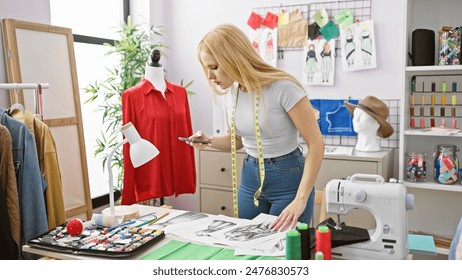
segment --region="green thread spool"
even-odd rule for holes
[[[319,251],[315,253],[315,260],[324,260],[324,255],[322,251]]]
[[[286,254],[285,259],[288,260],[301,260],[301,248],[300,233],[296,230],[289,230],[286,234]]]

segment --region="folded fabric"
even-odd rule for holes
[[[234,250],[226,248],[199,244],[195,244],[190,242],[186,242],[171,240],[166,244],[143,257],[139,260],[276,260],[281,258],[266,256],[254,256],[250,255],[236,256],[234,254]]]
[[[261,16],[254,12],[252,12],[247,22],[248,25],[255,30],[259,27],[260,27],[261,23],[262,23],[263,19]]]
[[[309,39],[314,40],[319,38],[322,34],[320,33],[320,29],[319,25],[315,22],[311,24],[310,24],[308,28],[308,35]]]
[[[322,27],[321,27],[320,31],[321,33],[327,41],[328,41],[336,37],[340,34],[339,30],[335,24],[331,21],[329,21],[329,22]]]
[[[350,9],[345,9],[341,11],[335,18],[340,28],[344,29],[350,25],[354,22],[354,17]]]
[[[344,225],[340,231],[334,228],[335,223],[332,218],[328,218],[318,225],[324,225],[328,227],[331,231],[331,239],[332,243],[331,247],[334,248],[340,246],[358,243],[363,242],[370,240],[370,238],[368,230],[363,228],[353,227]]]
[[[277,26],[278,22],[278,16],[270,12],[267,12],[267,14],[265,18],[263,20],[261,24],[262,25],[268,27],[268,28],[273,29]]]

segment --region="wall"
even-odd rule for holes
[[[162,23],[166,25],[166,42],[169,47],[166,69],[171,81],[178,82],[182,79],[188,80],[194,80],[191,90],[197,93],[190,101],[194,129],[212,133],[212,103],[211,92],[197,59],[196,50],[199,41],[207,32],[217,25],[223,23],[232,23],[244,30],[248,31],[247,20],[253,8],[260,7],[279,6],[282,1],[212,0],[191,1],[183,0],[170,0],[168,1],[153,1],[153,3],[162,2],[161,6],[151,5],[152,23],[157,24]],[[404,16],[404,5],[402,0],[379,1],[372,0],[372,18],[374,22],[377,50],[377,69],[367,71],[345,72],[341,70],[340,60],[336,61],[335,87],[306,86],[310,98],[325,98],[330,99],[350,97],[360,99],[368,95],[373,95],[386,99],[400,99],[403,71],[400,67],[403,53],[400,48],[404,30],[404,24],[401,20]],[[278,60],[278,66],[301,80],[301,66],[299,61],[303,59],[302,51],[286,51],[284,60]],[[292,5],[313,2],[309,1],[290,0],[282,3],[286,5]]]
[[[197,44],[204,35],[215,26],[222,23],[232,23],[244,30],[248,31],[247,20],[253,8],[275,6],[281,5],[281,1],[269,0],[265,1],[229,0],[151,0],[149,4],[151,23],[155,25],[165,24],[165,43],[171,48],[166,50],[168,57],[162,61],[171,82],[178,83],[182,80],[186,81],[194,81],[190,89],[197,94],[190,98],[190,104],[194,131],[199,130],[211,133],[213,128],[212,119],[212,94],[198,61],[196,53]],[[368,95],[374,95],[384,99],[400,99],[403,80],[403,71],[400,67],[400,62],[403,61],[401,48],[404,29],[404,3],[400,0],[394,0],[384,1],[372,0],[372,18],[374,22],[377,50],[377,69],[367,71],[345,72],[341,70],[340,60],[336,60],[336,67],[335,86],[330,87],[310,86],[306,87],[311,99],[320,98],[333,99],[350,97],[360,99]],[[13,18],[42,23],[50,24],[49,0],[1,0],[0,5],[0,18]],[[303,59],[302,51],[286,51],[284,59],[278,61],[278,67],[301,79],[301,67],[299,61]],[[4,56],[0,54],[0,83],[7,82]],[[194,208],[197,203],[197,197],[192,198],[179,196],[179,201]],[[9,107],[8,96],[5,91],[0,90],[0,107]],[[141,13],[137,21],[142,22],[145,17],[146,0],[142,0],[142,9],[135,8],[134,13]],[[314,1],[287,0],[282,3],[288,5],[306,4]],[[136,6],[138,1],[131,1],[132,8]]]
[[[185,0],[152,0],[151,5],[151,21],[154,25],[165,24],[165,42],[171,48],[167,50],[168,62],[164,61],[164,65],[170,82],[179,83],[182,79],[186,81],[195,80],[190,89],[197,94],[190,98],[190,104],[194,131],[201,130],[207,133],[213,133],[213,107],[212,94],[197,58],[196,50],[198,43],[207,32],[217,25],[223,23],[232,23],[247,32],[249,28],[246,23],[253,8],[276,6],[280,6],[282,1],[212,0],[189,1]],[[310,98],[343,99],[349,96],[356,99],[361,99],[368,95],[374,95],[383,99],[400,99],[403,80],[403,70],[400,66],[403,58],[401,48],[404,29],[404,3],[400,0],[379,1],[372,0],[372,17],[374,23],[377,51],[377,69],[365,71],[345,72],[341,70],[340,60],[336,59],[335,87],[305,86]],[[302,72],[300,61],[304,59],[302,51],[285,51],[283,60],[278,60],[278,67],[292,74],[300,80]],[[285,0],[282,5],[297,5],[323,1],[311,1]],[[186,196],[180,196],[181,204],[195,205],[195,201]]]
[[[50,24],[50,13],[49,0],[36,0],[32,1],[26,0],[2,0],[0,3],[0,19],[6,18],[10,18],[27,21]],[[7,83],[7,77],[3,47],[3,42],[0,40],[0,48],[1,52],[0,59],[0,83]],[[8,92],[0,89],[0,107],[9,107],[9,99]]]

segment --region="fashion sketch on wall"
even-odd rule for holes
[[[377,68],[375,40],[373,22],[373,20],[361,22],[352,24],[340,30],[340,34],[342,66],[344,71],[353,71]]]
[[[255,50],[264,61],[271,65],[275,67],[277,66],[277,28],[272,29],[268,28],[258,28],[255,30],[251,29],[249,38]]]
[[[328,41],[322,38],[320,39],[308,40],[303,50],[304,55],[303,64],[302,83],[306,85],[334,85],[335,63],[335,38]]]

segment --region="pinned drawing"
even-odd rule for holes
[[[371,20],[349,25],[346,27],[340,30],[340,39],[342,51],[341,50],[342,64],[343,71],[353,71],[377,68],[375,40],[374,34],[373,21]]]
[[[302,83],[306,85],[334,85],[335,45],[335,38],[328,41],[322,38],[311,40],[310,38],[304,48],[304,58],[302,78]]]
[[[257,53],[264,61],[273,66],[276,67],[277,61],[277,28],[272,29],[268,28],[258,28],[256,29],[251,29],[250,32],[249,38],[254,48]]]

